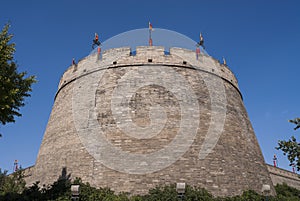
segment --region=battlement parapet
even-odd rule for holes
[[[270,174],[270,176],[274,186],[278,184],[286,183],[287,184],[292,187],[299,189],[300,189],[300,179],[298,174],[291,172],[281,168],[275,167],[271,165],[267,164],[267,167]]]
[[[109,49],[100,54],[97,53],[97,51],[82,59],[76,65],[72,65],[66,70],[61,79],[58,87],[58,91],[67,84],[80,77],[98,70],[104,70],[108,68],[121,66],[154,65],[162,65],[193,68],[197,70],[204,71],[217,76],[232,84],[238,91],[241,94],[239,90],[237,79],[227,65],[222,64],[216,59],[201,52],[197,55],[195,51],[182,48],[172,47],[167,52],[163,46],[140,46],[136,47],[136,51],[132,51],[130,47],[125,47]]]

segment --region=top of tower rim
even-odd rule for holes
[[[59,84],[57,94],[66,85],[81,77],[94,72],[111,68],[122,67],[135,66],[152,65],[173,66],[193,69],[211,74],[221,78],[225,81],[230,83],[239,93],[242,98],[242,95],[239,89],[237,80],[235,76],[226,64],[222,64],[217,60],[210,56],[200,51],[200,53],[185,48],[171,47],[167,52],[163,46],[138,46],[133,52],[130,47],[123,47],[108,49],[102,52],[94,52],[86,57],[71,65],[64,73]]]

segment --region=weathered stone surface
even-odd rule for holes
[[[77,66],[71,66],[62,77],[34,170],[31,177],[31,181],[38,180],[43,184],[51,183],[57,179],[65,167],[72,178],[79,177],[97,187],[109,187],[117,192],[144,193],[157,185],[184,182],[190,185],[204,187],[216,196],[224,196],[240,194],[245,190],[252,189],[260,192],[263,184],[272,186],[271,193],[275,194],[271,179],[241,97],[236,78],[227,66],[222,65],[210,57],[201,54],[197,61],[195,53],[189,50],[178,48],[171,48],[169,55],[165,55],[163,47],[137,47],[136,55],[130,56],[130,48],[119,48],[105,51],[100,61],[96,54],[87,57],[80,61]],[[131,162],[116,153],[128,154],[136,157],[143,155],[148,156],[139,165],[133,158]],[[178,141],[176,149],[166,151],[164,155],[154,155],[172,144],[178,137]],[[108,154],[111,160],[109,165],[103,163]],[[108,144],[119,152],[112,152],[110,148],[104,148]],[[143,168],[148,171],[143,174],[143,169],[135,169],[133,165]],[[182,155],[177,154],[185,149],[188,143],[188,148]],[[169,165],[163,167],[162,163],[171,161]],[[148,161],[151,156],[156,156],[155,160]],[[177,159],[172,162],[171,158],[179,155]],[[153,171],[146,169],[153,166]],[[101,129],[101,135],[96,129]],[[119,168],[112,168],[116,164]]]
[[[282,184],[285,183],[290,186],[296,188],[300,190],[300,179],[298,174],[292,172],[276,167],[269,165],[267,165],[268,171],[269,169],[270,176],[272,180],[274,186],[278,184]]]

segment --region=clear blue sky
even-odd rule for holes
[[[246,107],[264,156],[267,163],[272,163],[273,153],[278,154],[279,166],[291,170],[287,161],[280,151],[274,150],[278,140],[288,138],[292,135],[300,135],[300,131],[293,131],[293,125],[287,120],[300,116],[299,106],[300,94],[298,90],[300,69],[300,1],[264,0],[233,0],[161,1],[154,0],[146,1],[137,0],[119,1],[64,0],[50,1],[31,0],[23,1],[1,1],[0,24],[2,28],[9,20],[11,24],[10,32],[14,34],[13,40],[16,44],[16,51],[15,58],[19,66],[19,71],[27,71],[29,75],[37,75],[38,82],[33,87],[32,97],[26,99],[26,106],[21,109],[22,117],[16,119],[16,123],[0,126],[0,133],[4,134],[0,141],[0,168],[12,171],[14,159],[18,159],[23,168],[34,165],[51,110],[58,83],[63,73],[71,63],[73,57],[80,59],[88,55],[91,50],[91,41],[95,32],[99,33],[101,42],[117,34],[130,30],[140,28],[147,28],[149,19],[155,27],[172,30],[183,34],[197,41],[200,30],[204,34],[207,51],[213,57],[220,59],[225,56],[228,64],[237,77]]]

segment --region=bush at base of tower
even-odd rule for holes
[[[71,200],[71,184],[80,184],[80,201],[99,201],[97,200],[113,201],[178,201],[178,199],[175,184],[164,186],[159,186],[150,190],[148,194],[144,195],[136,195],[132,196],[127,193],[116,194],[111,190],[107,188],[102,188],[98,189],[92,186],[88,183],[84,183],[78,178],[73,181],[71,181],[67,175],[61,177],[51,185],[40,187],[38,182],[27,188],[24,187],[25,183],[22,177],[21,171],[18,172],[12,175],[6,175],[6,172],[0,172],[0,201],[56,201],[67,201]],[[244,200],[259,201],[264,200],[267,198],[251,190],[245,191],[242,195],[238,196],[223,198],[214,198],[209,192],[202,188],[187,186],[184,198],[185,201],[246,201]],[[268,201],[296,201],[300,200],[300,191],[285,184],[275,186],[277,197],[268,197]]]

